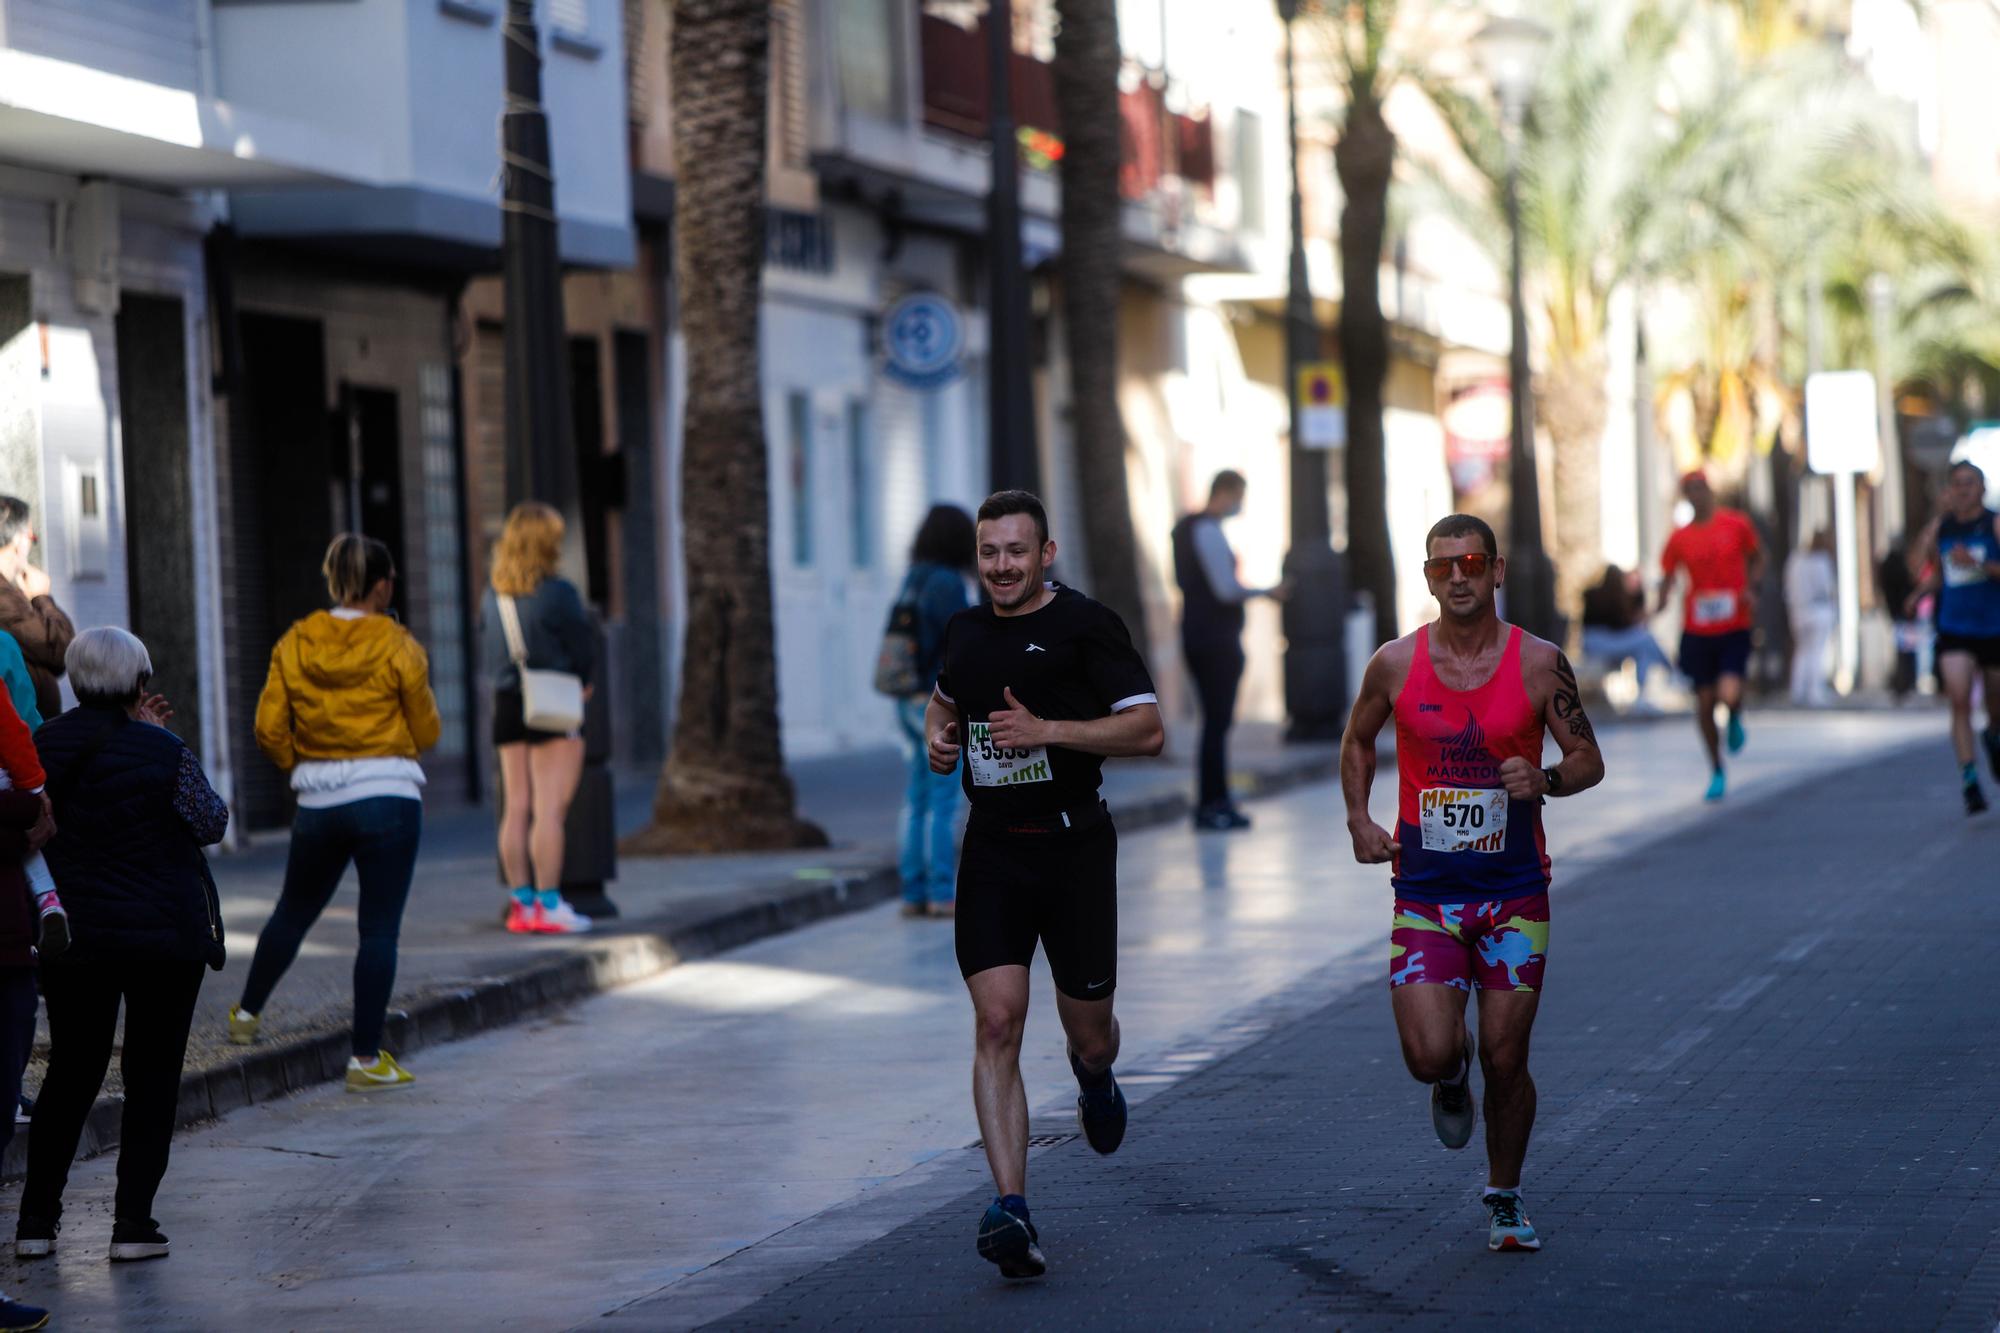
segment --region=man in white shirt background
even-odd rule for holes
[[[1260,589],[1245,587],[1238,578],[1236,559],[1220,523],[1242,511],[1246,479],[1235,470],[1224,470],[1214,477],[1206,506],[1180,520],[1172,534],[1176,578],[1183,596],[1182,645],[1203,713],[1195,826],[1200,831],[1231,831],[1249,828],[1250,820],[1235,807],[1228,790],[1227,739],[1245,659],[1241,644],[1245,602],[1260,595],[1283,600],[1289,593],[1288,585]]]

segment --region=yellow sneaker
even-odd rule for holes
[[[238,1006],[232,1005],[228,1012],[229,1041],[233,1044],[246,1046],[253,1044],[256,1038],[261,1020],[258,1015],[243,1013]]]
[[[406,1086],[414,1082],[414,1075],[400,1066],[388,1051],[378,1051],[377,1059],[371,1064],[363,1064],[359,1057],[350,1057],[346,1072],[346,1091],[363,1093]]]

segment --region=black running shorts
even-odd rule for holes
[[[1109,999],[1116,987],[1116,831],[1108,816],[1087,829],[1027,833],[982,827],[976,818],[964,834],[958,878],[955,935],[957,957],[963,977],[1003,965],[1030,966],[1039,940],[1045,949],[1057,990],[1077,1000]]]
[[[1963,653],[1971,655],[1979,667],[1986,670],[2000,669],[2000,636],[1988,636],[1980,637],[1959,635],[1941,631],[1936,636],[1935,650],[1938,656],[1953,653]]]

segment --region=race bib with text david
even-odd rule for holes
[[[1504,789],[1428,788],[1419,792],[1420,826],[1423,848],[1428,851],[1498,853],[1506,847],[1509,797]]]
[[[1013,749],[994,746],[989,723],[971,722],[966,752],[974,786],[983,787],[1012,786],[1053,781],[1053,774],[1045,747]]]

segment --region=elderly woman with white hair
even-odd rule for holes
[[[122,1002],[126,1015],[121,1060],[124,1096],[110,1260],[163,1258],[170,1248],[150,1213],[166,1168],[185,1051],[204,967],[220,969],[224,961],[223,926],[203,847],[221,841],[229,815],[190,749],[158,723],[163,711],[148,689],[153,667],[143,642],[120,628],[93,628],[77,636],[66,653],[66,669],[80,706],[45,724],[37,734],[58,830],[44,852],[69,914],[72,943],[67,952],[41,962],[40,975],[50,1034],[49,1067],[36,1104],[16,1240],[16,1256],[31,1258],[53,1254],[69,1168],[109,1063]]]

